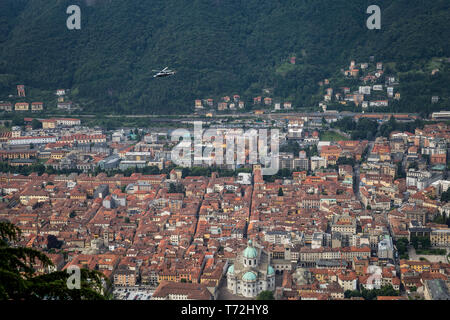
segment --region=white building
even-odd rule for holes
[[[76,126],[81,124],[81,123],[80,119],[68,118],[57,118],[56,120],[55,118],[57,126],[58,125],[65,126]]]
[[[369,95],[371,94],[371,87],[369,86],[360,86],[359,88],[359,92],[360,94]]]
[[[312,157],[311,158],[311,166],[310,166],[312,171],[314,171],[323,167],[324,168],[328,167],[327,166],[327,162],[326,158],[314,156]]]
[[[413,169],[409,169],[407,173],[406,184],[408,186],[414,186],[421,190],[425,189],[435,182],[439,181],[442,177],[442,175],[438,174],[432,174],[431,172],[425,171],[417,171]]]
[[[381,259],[393,259],[393,245],[392,238],[388,236],[384,236],[386,237],[381,241],[378,244],[378,252],[377,250],[378,258]]]
[[[271,291],[275,290],[275,270],[270,264],[270,256],[260,248],[254,248],[250,239],[247,248],[240,253],[237,256],[234,264],[229,267],[227,273],[227,287],[233,294],[251,298],[255,297],[263,291]]]
[[[370,101],[369,105],[372,107],[387,107],[389,104],[388,100],[378,100],[376,101]]]
[[[383,85],[373,85],[373,90],[376,91],[382,91],[383,89]]]
[[[276,244],[280,245],[283,244],[287,244],[291,243],[291,235],[287,231],[279,230],[275,230],[273,231],[269,231],[265,232],[265,241]]]
[[[387,90],[388,97],[393,97],[394,93],[394,88],[392,87],[388,87]]]
[[[432,183],[432,186],[436,188],[439,195],[440,195],[448,190],[450,186],[450,180],[439,180]]]
[[[120,142],[124,140],[125,140],[125,135],[124,137],[123,129],[121,133],[121,131],[114,132],[112,135],[112,142]]]
[[[315,232],[312,237],[311,244],[311,248],[314,249],[318,249],[322,247],[323,246],[324,238],[323,233],[317,232]]]
[[[238,177],[237,178],[236,183],[247,185],[250,185],[252,181],[252,174],[250,173],[246,173],[240,172],[242,173],[238,173]]]
[[[42,144],[53,143],[57,141],[57,137],[53,136],[36,136],[38,137],[26,136],[28,137],[24,137],[12,138],[8,140],[8,144],[11,145],[22,145],[31,144],[35,145],[38,144]]]

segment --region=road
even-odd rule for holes
[[[358,163],[356,163],[354,167],[354,175],[355,179],[354,186],[354,192],[358,200],[359,199],[361,201],[359,190],[360,188],[360,164]],[[373,148],[374,144],[374,143],[372,140],[368,145],[368,155],[370,154]]]
[[[354,175],[355,177],[354,186],[353,190],[357,198],[357,199],[361,201],[359,190],[360,188],[360,165],[361,164],[357,163],[354,168]]]
[[[287,117],[319,117],[336,116],[339,118],[348,117],[352,117],[356,115],[361,115],[361,113],[345,112],[334,114],[327,114],[319,112],[298,112],[276,113],[266,113],[259,115],[249,112],[241,113],[235,112],[237,113],[221,114],[216,114],[212,117],[206,117],[206,115],[196,114],[164,115],[144,114],[129,114],[117,115],[113,114],[107,115],[103,115],[103,117],[112,118],[149,118],[173,120],[179,119],[182,121],[187,121],[204,118],[209,120],[217,118],[243,118],[247,117],[258,118],[265,118],[270,120],[283,119]],[[92,118],[98,116],[94,114],[71,114],[72,117],[79,117]],[[62,115],[60,114],[48,114],[48,116],[53,116],[57,117]],[[379,114],[393,114],[391,113],[376,113]],[[410,115],[418,116],[416,114],[410,113]]]

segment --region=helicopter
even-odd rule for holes
[[[170,76],[175,74],[175,71],[168,69],[168,67],[166,67],[162,70],[152,70],[152,71],[157,73],[152,77],[154,78],[165,77]]]

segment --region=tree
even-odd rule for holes
[[[450,217],[448,217],[444,214],[438,214],[433,220],[434,223],[441,224],[445,224],[450,227]]]
[[[355,162],[354,158],[341,157],[339,158],[338,159],[337,163],[338,167],[340,165],[348,165],[355,166]]]
[[[280,147],[280,152],[285,152],[292,153],[295,155],[297,155],[301,150],[300,146],[296,141],[292,140],[288,140],[286,144]]]
[[[47,248],[48,250],[53,249],[60,249],[63,243],[62,241],[58,240],[56,236],[52,235],[48,235],[47,238]]]
[[[424,154],[421,155],[423,159],[425,159],[427,164],[429,165],[430,163],[430,155]]]
[[[32,125],[32,129],[34,130],[43,128],[42,127],[42,123],[39,120],[35,119],[33,119],[31,125]]]
[[[12,121],[12,126],[22,126],[24,125],[24,121],[23,117],[22,117],[19,115],[14,114]]]
[[[313,156],[317,156],[319,155],[318,150],[318,148],[316,144],[313,144],[310,149],[310,155],[307,156],[309,157]]]
[[[37,275],[32,265],[38,261],[45,267],[53,266],[52,261],[43,253],[35,249],[22,247],[17,246],[17,242],[20,238],[21,234],[21,230],[15,225],[8,222],[0,222],[0,300],[103,300],[107,298],[103,293],[103,282],[109,283],[105,276],[99,272],[94,270],[80,269],[80,289],[69,289],[67,285],[67,281],[70,275],[66,272],[62,271],[54,272],[42,275]]]
[[[348,299],[348,298],[357,297],[362,297],[361,293],[357,290],[346,290],[344,293],[344,297]]]
[[[441,196],[441,201],[444,202],[449,202],[450,200],[450,187],[447,191],[442,193]]]
[[[275,300],[274,296],[272,291],[269,291],[265,290],[267,291],[263,291],[257,296],[256,300]]]
[[[284,193],[282,188],[280,187],[278,191],[278,196],[284,196]]]
[[[409,165],[409,168],[411,168],[415,170],[418,170],[418,163],[415,161],[413,162]]]
[[[408,246],[409,242],[407,238],[399,238],[396,243],[396,247],[398,251],[398,256],[399,254],[400,259],[407,259],[409,258],[408,251]]]
[[[363,287],[361,291],[355,290],[354,291],[348,290],[344,292],[344,297],[346,298],[357,297],[362,297],[366,300],[373,300],[377,298],[379,296],[398,296],[400,291],[396,291],[392,286],[393,285],[387,285],[385,286],[384,286],[379,289],[375,289],[369,290]]]
[[[421,249],[429,249],[431,246],[431,242],[429,238],[427,237],[417,236],[413,236],[415,237],[411,237],[411,243],[414,247],[416,250],[420,248]]]
[[[403,169],[402,163],[400,161],[397,165],[396,175],[395,179],[406,178],[406,174],[404,170]]]

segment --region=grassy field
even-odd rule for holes
[[[326,131],[320,133],[320,140],[323,141],[330,141],[332,142],[344,140],[344,141],[349,140],[349,139],[344,136],[332,131]]]

